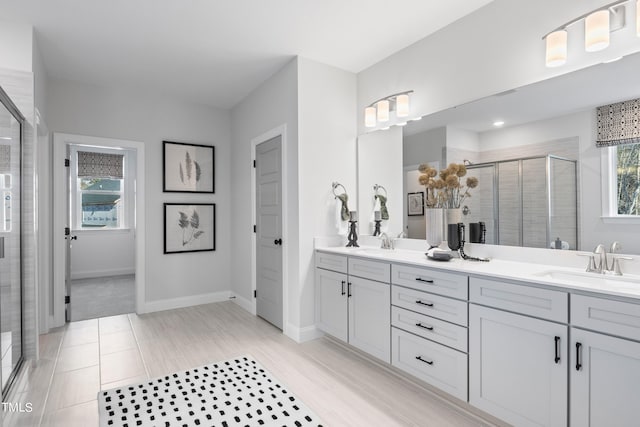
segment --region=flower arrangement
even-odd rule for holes
[[[467,177],[464,185],[460,179],[467,175],[467,170],[464,164],[459,164],[451,163],[447,168],[442,170],[438,173],[436,169],[426,164],[421,164],[418,169],[421,174],[418,179],[419,183],[425,187],[427,196],[425,204],[427,208],[460,208],[461,204],[466,198],[471,196],[469,190],[477,187],[478,183],[477,177]]]

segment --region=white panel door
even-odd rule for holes
[[[349,276],[348,290],[349,308],[349,343],[354,346],[390,364],[390,285],[365,279]]]
[[[570,363],[571,399],[571,426],[611,427],[638,426],[640,421],[640,343],[573,328],[571,328],[571,357]]]
[[[347,278],[346,274],[339,273],[318,268],[316,268],[315,279],[316,311],[316,324],[319,329],[345,342],[348,342],[347,327],[348,323],[347,316]]]
[[[257,220],[256,281],[257,315],[263,318],[279,328],[283,329],[283,282],[282,259],[282,208],[281,135],[260,144],[256,148],[256,216]]]
[[[469,403],[515,426],[567,426],[568,388],[567,370],[568,363],[567,344],[568,326],[470,304],[469,311]]]

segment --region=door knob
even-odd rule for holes
[[[280,238],[275,240],[274,239],[274,244],[277,245],[282,245],[282,239]]]

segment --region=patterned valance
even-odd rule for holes
[[[111,178],[123,179],[123,155],[119,154],[112,154],[93,152],[78,151],[78,177]]]
[[[11,150],[10,152],[11,147],[8,145],[0,145],[0,173],[9,173],[11,168]]]
[[[596,145],[599,147],[605,147],[623,144],[640,143],[640,98],[603,106],[597,108],[597,136]]]

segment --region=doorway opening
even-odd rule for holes
[[[62,157],[61,161],[54,164],[54,236],[55,240],[54,265],[54,326],[68,322],[135,312],[139,312],[143,295],[144,274],[143,263],[144,234],[139,219],[144,208],[142,203],[144,192],[144,148],[142,143],[128,141],[63,134],[54,134],[54,159]]]

